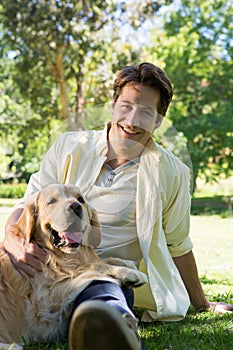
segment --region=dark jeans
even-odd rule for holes
[[[121,287],[115,283],[107,281],[95,280],[89,284],[87,288],[86,288],[76,297],[72,314],[77,307],[83,302],[89,300],[102,300],[118,309],[122,313],[128,313],[134,317],[135,317],[132,311],[134,302],[134,294],[133,289]]]
[[[127,313],[134,317],[135,317],[132,311],[134,303],[134,294],[133,289],[121,287],[115,283],[107,281],[95,280],[89,284],[88,287],[83,290],[76,298],[74,304],[73,310],[71,316],[72,318],[73,313],[78,306],[83,302],[89,300],[101,300],[111,305],[121,312],[122,314]],[[142,345],[142,350],[144,350],[144,346],[143,341],[141,341]]]

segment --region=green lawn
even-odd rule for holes
[[[201,281],[206,294],[211,301],[224,301],[228,303],[233,303],[233,261],[232,257],[233,239],[233,222],[232,218],[222,219],[218,216],[191,216],[191,235],[194,245],[194,254],[195,254]],[[233,315],[214,315],[208,312],[197,314],[191,308],[183,321],[174,323],[164,323],[156,322],[150,325],[145,325],[141,324],[140,328],[141,334],[145,340],[146,350],[211,350],[229,350],[233,349]]]
[[[229,303],[233,303],[233,260],[232,256],[233,240],[233,222],[232,218],[225,218],[223,219],[216,215],[200,216],[191,216],[191,235],[194,245],[194,253],[196,257],[200,278],[207,296],[212,301],[220,300]],[[167,323],[155,322],[151,324],[140,324],[140,332],[144,340],[146,350],[229,350],[233,349],[233,315],[214,315],[208,312],[197,314],[191,308],[183,321],[172,323]],[[58,349],[63,350],[67,349],[67,345],[49,344],[34,344],[25,344],[25,349],[32,350]],[[0,212],[1,232],[3,232],[2,228],[10,209],[0,201]]]
[[[10,199],[0,198],[0,241],[1,241],[4,234],[4,229],[6,221],[12,209],[12,208],[16,202],[16,200],[14,199]]]

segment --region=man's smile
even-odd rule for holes
[[[138,131],[138,129],[133,128],[124,124],[118,124],[123,131],[125,133],[130,136],[132,136],[137,135],[141,133],[141,131]]]

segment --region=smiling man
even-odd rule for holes
[[[140,156],[144,148],[156,127],[158,127],[158,118],[161,122],[158,111],[158,105],[160,97],[160,91],[151,87],[145,86],[139,83],[135,82],[123,87],[119,97],[116,97],[112,103],[111,108],[112,120],[111,127],[108,134],[109,146],[107,157],[108,157],[108,164],[114,168],[125,163],[127,161]]]
[[[120,70],[114,83],[114,92],[111,107],[112,121],[108,123],[103,131],[93,131],[70,132],[63,135],[55,142],[43,159],[38,173],[32,175],[24,199],[13,212],[7,223],[4,244],[16,267],[33,276],[34,269],[41,271],[46,258],[45,253],[37,246],[31,243],[27,243],[12,235],[11,228],[21,214],[28,196],[35,193],[51,183],[76,184],[87,201],[96,209],[102,227],[101,242],[95,250],[102,257],[116,257],[131,260],[136,267],[148,275],[148,284],[135,290],[135,305],[145,308],[143,320],[179,320],[184,318],[191,302],[196,311],[211,309],[218,313],[232,311],[233,307],[222,303],[211,303],[206,299],[199,280],[189,233],[190,206],[189,183],[189,169],[172,154],[154,142],[151,136],[154,130],[159,127],[171,101],[173,93],[171,82],[164,71],[151,63],[142,63],[137,65],[127,66]],[[94,280],[83,292],[77,296],[69,330],[69,350],[141,350],[142,346],[137,330],[137,320],[132,311],[134,303],[134,295],[133,290],[122,288],[113,282]]]

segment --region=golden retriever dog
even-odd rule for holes
[[[47,252],[48,256],[47,264],[44,264],[43,272],[36,272],[33,278],[20,271],[18,271],[12,263],[8,253],[1,248],[0,255],[0,341],[5,343],[22,342],[22,338],[27,340],[32,339],[36,341],[62,341],[66,338],[71,310],[76,297],[90,282],[97,279],[113,281],[122,286],[137,287],[147,282],[146,276],[135,268],[132,262],[116,258],[100,259],[93,250],[100,242],[101,235],[100,226],[95,211],[88,206],[77,187],[70,185],[61,185],[53,184],[41,190],[26,206],[21,216],[13,229],[14,235],[23,237],[27,242],[35,242]]]

